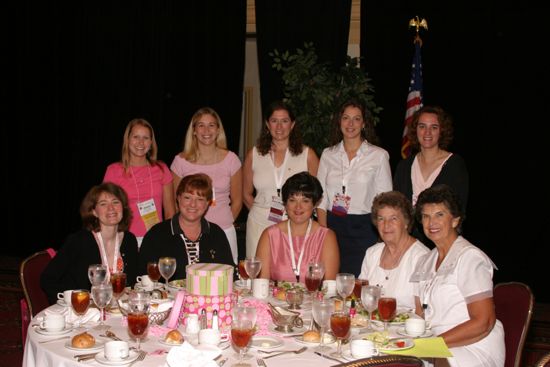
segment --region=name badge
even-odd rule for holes
[[[151,227],[160,222],[160,218],[158,214],[154,200],[152,198],[142,202],[137,203],[140,215],[144,223],[147,230],[149,230]]]
[[[272,196],[272,201],[269,214],[268,216],[268,220],[277,223],[281,222],[284,218],[285,213],[285,209],[282,200],[279,196]]]
[[[346,216],[348,213],[350,205],[351,200],[350,196],[339,193],[337,193],[334,197],[332,203],[332,207],[331,211],[334,215],[339,216]]]

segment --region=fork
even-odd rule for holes
[[[137,362],[139,361],[143,361],[145,358],[147,354],[147,352],[143,351],[141,351],[137,358],[128,365],[128,367],[132,366],[133,365]]]
[[[257,358],[257,365],[260,367],[267,367],[266,363],[265,362],[262,358]]]
[[[307,350],[307,347],[303,347],[297,350],[292,351],[283,351],[276,354],[270,355],[263,358],[263,359],[267,359],[270,358],[284,354],[290,353],[299,354]]]

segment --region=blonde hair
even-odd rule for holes
[[[134,126],[142,126],[148,128],[151,136],[151,146],[149,150],[146,155],[146,158],[150,165],[152,166],[157,164],[157,155],[158,149],[153,128],[151,124],[143,118],[137,118],[130,121],[127,126],[123,137],[122,156],[121,160],[125,173],[127,173],[130,166],[130,151],[129,147],[130,141],[130,135]]]
[[[223,149],[227,149],[227,143],[226,136],[221,119],[217,112],[213,109],[209,107],[203,107],[196,111],[192,117],[187,130],[181,155],[185,159],[190,162],[195,162],[198,158],[198,144],[196,136],[194,134],[194,128],[202,116],[207,114],[213,116],[216,121],[219,131],[216,140],[216,146]]]

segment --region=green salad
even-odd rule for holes
[[[410,316],[408,312],[400,312],[402,313],[397,313],[396,316],[389,322],[396,323],[404,323]],[[379,314],[378,310],[375,310],[372,314],[372,320],[382,321]]]

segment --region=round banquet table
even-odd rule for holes
[[[73,330],[69,333],[62,335],[67,337],[60,340],[53,340],[61,336],[46,336],[39,333],[35,330],[39,319],[44,315],[45,311],[41,311],[30,323],[24,350],[23,367],[60,367],[107,366],[93,359],[79,363],[73,356],[84,353],[68,349],[65,345],[69,342],[71,337],[86,330],[93,335],[97,341],[106,342],[111,339],[98,336],[104,332],[93,328],[97,323],[87,324],[77,330]],[[166,357],[171,347],[160,342],[161,336],[169,329],[162,327],[150,326],[147,337],[141,344],[141,349],[148,353],[145,359],[134,364],[135,367],[149,366],[153,367],[167,367]],[[314,354],[313,346],[309,346],[307,350],[300,354],[287,354],[265,360],[267,367],[324,367],[333,366],[339,363]],[[106,325],[110,326],[110,330],[123,340],[129,341],[130,346],[135,346],[136,342],[132,340],[128,334],[125,318],[120,315],[107,315]],[[277,348],[281,350],[298,349],[304,345],[288,335],[267,332],[267,335],[276,336],[283,340],[283,345]],[[236,363],[238,358],[235,350],[230,346],[222,351],[223,358],[228,358],[224,366],[229,367]],[[264,357],[268,355],[259,352],[254,348],[250,348],[248,352],[255,357],[247,361],[253,367],[257,367],[256,357]],[[311,316],[311,310],[302,310],[302,315],[307,325]],[[54,310],[62,306],[52,305],[49,309]],[[347,362],[343,358],[341,362]],[[178,328],[182,330],[182,325]]]

